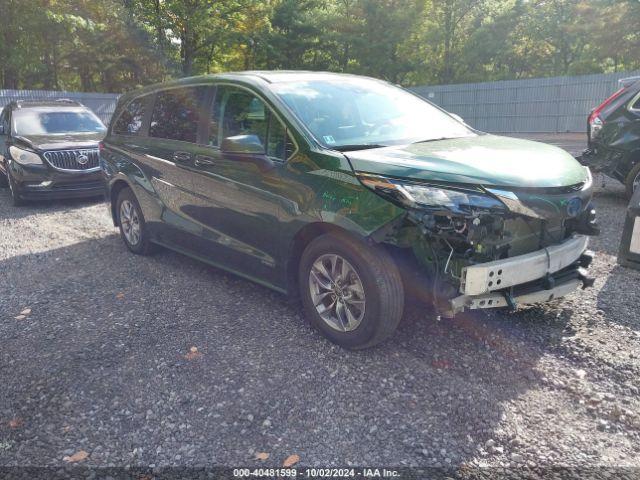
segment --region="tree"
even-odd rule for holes
[[[254,0],[143,0],[136,2],[130,2],[129,9],[136,17],[140,23],[155,32],[156,40],[161,51],[165,51],[168,45],[178,45],[179,55],[182,75],[187,76],[194,74],[196,63],[211,59],[209,52],[215,51],[215,47],[224,44],[227,37],[230,33],[243,19],[243,12],[255,4]]]
[[[231,70],[256,69],[313,69],[365,74],[404,84],[445,83],[630,70],[640,67],[640,2],[636,0],[0,0],[0,88],[69,89],[118,92],[174,77]]]

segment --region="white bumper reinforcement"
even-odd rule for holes
[[[577,235],[560,244],[551,246],[531,253],[466,267],[462,270],[460,290],[464,297],[484,295],[496,290],[522,284],[545,277],[549,273],[554,273],[574,263],[586,250],[588,243],[588,237],[581,235]],[[542,293],[548,296],[553,290],[544,290]],[[561,290],[563,285],[556,288]],[[503,297],[498,294],[496,296]],[[489,300],[489,296],[485,300]]]
[[[476,309],[495,308],[509,306],[504,295],[500,293],[490,293],[482,295],[472,296],[462,295],[450,300],[451,315],[461,312],[466,309],[472,310]],[[562,297],[572,292],[582,285],[582,280],[571,280],[548,290],[541,290],[515,297],[513,299],[515,305],[523,305],[549,301]]]

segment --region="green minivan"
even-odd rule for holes
[[[586,272],[593,255],[587,250],[588,236],[598,234],[592,199],[592,179],[589,171],[562,149],[549,145],[482,133],[417,95],[380,80],[344,74],[276,71],[232,73],[195,77],[153,86],[122,96],[100,149],[100,160],[113,219],[129,251],[149,255],[158,244],[232,272],[279,291],[299,297],[308,320],[334,343],[353,349],[373,346],[393,334],[402,316],[406,299],[430,302],[440,315],[450,317],[467,310],[506,307],[549,301],[594,283]]]

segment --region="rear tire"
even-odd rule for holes
[[[332,342],[348,349],[364,349],[378,344],[393,334],[402,318],[404,303],[404,293],[400,273],[394,260],[382,247],[369,245],[362,241],[343,234],[324,234],[311,242],[303,252],[299,266],[298,277],[300,295],[305,313],[311,324]]]
[[[636,188],[640,188],[640,162],[638,162],[631,170],[627,176],[625,180],[626,194],[627,198],[631,198]]]
[[[141,255],[150,255],[156,251],[156,245],[151,242],[148,228],[138,201],[133,192],[130,188],[124,188],[119,192],[116,203],[116,211],[121,237],[126,246],[131,252]]]

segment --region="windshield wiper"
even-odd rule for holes
[[[375,144],[348,144],[346,145],[342,145],[331,148],[340,152],[351,151],[380,148],[386,147],[389,145]]]

